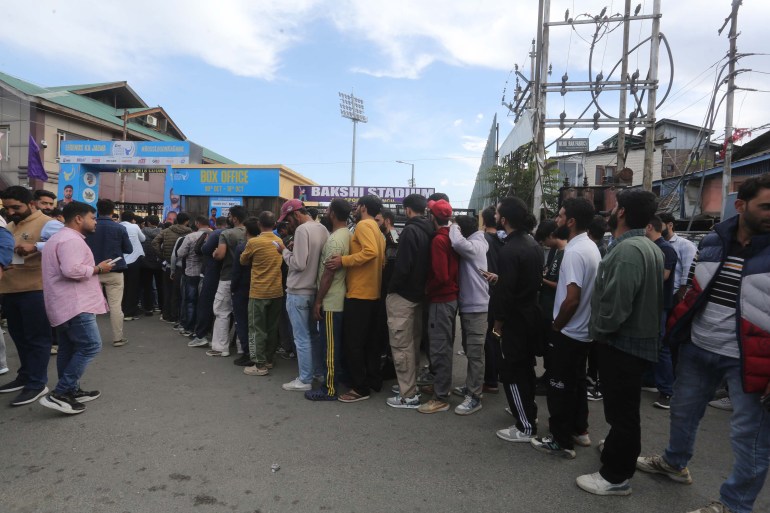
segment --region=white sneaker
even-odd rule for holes
[[[307,391],[312,389],[312,385],[303,383],[298,377],[288,383],[283,384],[282,387],[284,390],[291,391]]]
[[[524,433],[517,429],[518,428],[514,425],[508,428],[502,429],[496,432],[497,437],[504,440],[509,442],[530,443],[532,438],[532,436]]]
[[[583,490],[596,495],[629,495],[632,491],[629,480],[623,482],[618,484],[612,484],[604,479],[599,472],[592,474],[581,475],[576,480],[576,484]]]
[[[733,411],[733,408],[730,397],[724,397],[724,398],[713,400],[708,403],[711,407],[722,410],[727,411]]]
[[[206,337],[200,338],[196,337],[188,343],[188,347],[205,347],[209,345],[209,342]]]
[[[0,375],[1,375],[5,374],[9,372],[9,368],[7,367],[2,367],[4,368],[0,368]]]
[[[572,439],[574,442],[576,444],[583,447],[590,447],[592,443],[590,437],[588,433],[582,434],[576,434],[572,435]]]

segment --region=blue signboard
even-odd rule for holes
[[[164,218],[171,212],[181,212],[180,196],[205,196],[268,197],[279,196],[279,180],[280,170],[276,168],[268,168],[241,166],[224,166],[220,167],[169,167],[166,174],[164,201]]]
[[[58,196],[60,197],[59,206],[62,207],[72,201],[81,201],[94,207],[98,198],[99,184],[99,172],[95,169],[91,169],[85,168],[77,164],[61,164],[60,167]]]
[[[66,140],[61,142],[60,153],[60,163],[67,163],[110,165],[118,164],[144,166],[157,166],[177,164],[189,164],[190,143],[182,141],[154,141],[150,142],[128,141],[90,141]]]

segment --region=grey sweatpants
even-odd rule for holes
[[[430,347],[430,357],[434,375],[434,399],[447,402],[451,389],[454,334],[452,329],[457,312],[457,300],[444,303],[429,303],[428,328]]]
[[[472,395],[478,398],[481,394],[485,370],[485,356],[484,347],[488,322],[487,323],[488,312],[483,312],[479,313],[460,313],[462,334],[465,342],[465,351],[467,363],[466,386]]]

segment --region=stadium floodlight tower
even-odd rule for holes
[[[355,185],[356,127],[358,122],[366,123],[368,120],[364,113],[364,106],[363,101],[352,94],[346,94],[339,91],[341,116],[350,119],[353,123],[352,161],[351,170],[351,186]]]

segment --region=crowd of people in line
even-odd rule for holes
[[[495,432],[504,442],[525,443],[543,453],[574,460],[577,446],[589,446],[588,400],[602,400],[609,433],[598,445],[602,468],[575,480],[580,489],[599,495],[629,495],[635,470],[665,475],[677,483],[692,483],[687,464],[692,457],[698,425],[719,386],[725,384],[733,414],[730,427],[735,462],[717,500],[697,513],[750,512],[765,480],[770,460],[770,183],[770,174],[747,179],[738,190],[735,216],[716,225],[697,247],[674,231],[674,217],[657,214],[657,196],[639,189],[622,190],[609,217],[598,215],[589,199],[564,198],[556,218],[537,223],[522,200],[508,196],[476,216],[455,216],[447,195],[410,195],[402,201],[407,220],[399,234],[394,216],[376,196],[363,196],[354,204],[334,199],[321,220],[298,199],[285,201],[278,216],[268,210],[251,217],[243,206],[232,206],[226,218],[193,217],[183,212],[163,228],[158,217],[122,212],[117,223],[112,200],[100,199],[96,208],[74,201],[57,210],[53,193],[11,186],[0,193],[10,224],[0,230],[0,287],[4,315],[21,364],[16,378],[0,387],[0,393],[19,392],[10,405],[39,404],[67,414],[79,413],[101,393],[80,389],[80,379],[102,346],[95,315],[109,313],[113,346],[126,345],[123,323],[157,315],[211,358],[229,357],[233,346],[246,376],[268,376],[278,357],[297,360],[298,375],[282,389],[303,392],[307,400],[353,403],[369,399],[392,374],[398,380],[385,404],[430,415],[449,410],[452,394],[463,398],[453,412],[466,416],[480,411],[484,395],[504,391],[514,423]],[[641,456],[641,388],[650,386],[659,393],[654,407],[670,410],[670,436],[663,455]],[[452,386],[457,314],[467,366],[464,385]],[[59,380],[51,392],[47,386],[47,366],[54,346]],[[548,430],[538,425],[537,393],[547,396]],[[4,341],[0,335],[0,373],[8,372]],[[536,357],[543,357],[545,373],[537,378]]]

